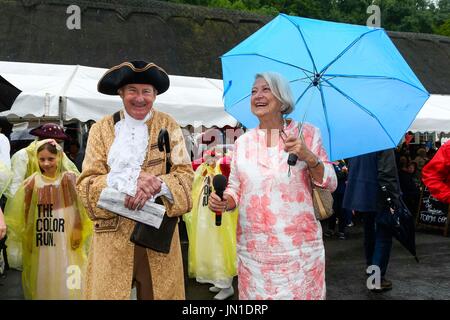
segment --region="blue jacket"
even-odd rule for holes
[[[352,210],[364,212],[374,212],[386,209],[386,197],[381,191],[381,186],[385,186],[393,200],[398,203],[401,195],[400,190],[397,170],[394,149],[389,149],[381,151],[366,154],[349,159],[349,172],[347,185],[344,196],[343,207]]]

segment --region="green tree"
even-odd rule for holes
[[[275,16],[279,13],[283,13],[317,19],[336,21],[355,24],[365,25],[369,15],[366,11],[369,5],[374,4],[379,5],[381,10],[381,25],[385,30],[430,33],[435,33],[448,35],[450,12],[450,0],[439,0],[435,5],[435,1],[429,0],[166,0],[171,2],[182,3],[246,11],[271,16]]]
[[[434,33],[450,37],[450,19],[447,19],[443,24],[439,26],[434,28]]]

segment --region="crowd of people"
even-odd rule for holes
[[[385,186],[395,201],[403,197],[411,212],[416,213],[420,191],[421,173],[438,185],[428,173],[449,165],[445,154],[439,154],[439,164],[426,164],[431,157],[421,148],[414,155],[404,145],[395,152],[391,149],[334,162],[330,161],[322,143],[320,130],[309,123],[300,123],[288,117],[295,105],[288,82],[280,74],[269,72],[256,74],[251,91],[250,107],[260,124],[238,138],[231,152],[216,158],[217,150],[209,150],[194,172],[180,127],[171,116],[152,107],[157,97],[169,89],[170,81],[166,72],[156,64],[143,61],[127,61],[108,70],[98,83],[99,93],[121,96],[123,109],[100,120],[91,127],[85,151],[76,141],[71,141],[60,125],[51,123],[41,125],[30,132],[37,139],[10,157],[8,140],[0,133],[0,189],[7,199],[4,211],[0,213],[0,239],[5,239],[10,266],[22,271],[22,286],[26,299],[132,299],[185,299],[184,273],[178,225],[171,222],[183,216],[189,237],[188,275],[198,281],[212,284],[211,290],[219,301],[233,296],[233,277],[238,276],[239,299],[326,299],[325,256],[321,222],[315,218],[312,191],[313,185],[333,192],[335,214],[325,224],[324,235],[332,236],[337,225],[339,238],[345,240],[352,213],[361,214],[364,220],[364,244],[367,266],[377,265],[381,271],[381,291],[392,289],[392,282],[385,277],[392,244],[392,234],[376,222],[387,210],[386,199],[381,196],[381,186]],[[143,239],[139,240],[138,224],[127,215],[136,210],[142,215],[148,207],[163,207],[165,212],[147,224]],[[97,205],[113,189],[117,210],[107,210]],[[225,175],[228,182],[222,195],[212,183],[217,174]],[[168,252],[162,252],[151,244],[155,237],[169,239]],[[161,149],[161,137],[165,133],[170,137],[165,149]],[[299,159],[294,165],[288,163],[289,154]],[[68,146],[66,154],[60,145],[64,142]],[[448,200],[450,192],[441,198]]]

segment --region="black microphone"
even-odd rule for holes
[[[213,186],[215,190],[215,192],[223,201],[223,193],[226,188],[227,184],[227,179],[224,175],[220,174],[217,175],[213,177]],[[221,225],[222,216],[222,212],[215,212],[216,214],[216,219],[215,223],[217,227]]]

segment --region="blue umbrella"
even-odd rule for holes
[[[296,104],[294,112],[288,116],[301,121],[306,121],[320,128],[324,145],[331,160],[336,160],[385,149],[396,147],[429,96],[429,94],[415,75],[383,29],[302,18],[281,14],[221,57],[223,73],[225,110],[248,128],[256,127],[259,121],[250,111],[250,95],[255,73],[268,71],[277,72],[286,77],[290,82]]]

